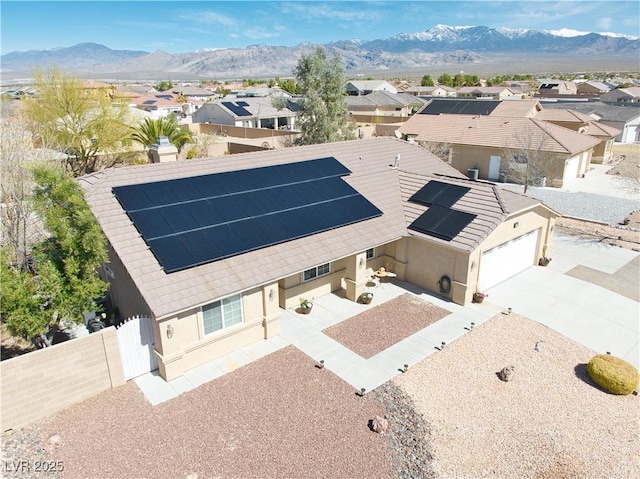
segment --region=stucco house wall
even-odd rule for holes
[[[467,174],[470,168],[479,168],[479,179],[488,179],[490,160],[492,156],[497,156],[501,158],[501,167],[505,156],[505,150],[496,148],[460,145],[452,145],[451,165],[460,172]],[[568,161],[576,158],[580,158],[580,165],[578,169],[578,176],[587,171],[589,167],[591,156],[590,151],[579,153],[570,157],[559,155],[552,155],[545,170],[545,174],[548,186],[561,187],[568,181],[573,180],[564,177],[565,167]],[[496,177],[489,180],[498,180]]]
[[[155,351],[158,361],[161,376],[167,380],[181,376],[184,372],[253,342],[268,338],[278,334],[280,318],[277,284],[271,284],[249,290],[241,293],[242,323],[205,335],[203,319],[202,306],[154,322]],[[224,365],[230,369],[235,369],[234,364]],[[219,298],[210,302],[218,301],[225,298]],[[172,330],[172,334],[167,333]]]

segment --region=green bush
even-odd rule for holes
[[[638,371],[634,366],[620,358],[609,355],[597,355],[590,360],[587,366],[587,371],[592,380],[598,385],[610,393],[618,395],[626,395],[631,393],[637,388],[640,378]]]

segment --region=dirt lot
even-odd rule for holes
[[[634,250],[640,252],[640,210],[636,210],[627,217],[628,223],[619,225],[616,227],[600,224],[596,222],[583,221],[567,218],[560,218],[557,222],[558,231],[586,238],[595,239],[603,243]],[[615,145],[613,158],[609,163],[614,167],[606,173],[634,179],[638,190],[638,196],[640,200],[640,145],[628,145]]]

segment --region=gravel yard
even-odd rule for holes
[[[409,293],[405,294],[372,308],[349,319],[323,330],[324,333],[363,357],[367,359],[386,349],[396,343],[450,314],[451,312],[427,302]]]
[[[595,353],[544,326],[519,316],[499,314],[392,381],[413,400],[418,413],[422,413],[429,428],[436,476],[443,478],[606,478],[610,479],[640,477],[640,445],[638,425],[640,402],[637,396],[616,396],[608,394],[593,386],[586,374],[586,364]],[[515,365],[515,376],[509,383],[499,380],[496,373],[508,365]]]
[[[586,377],[585,366],[594,352],[545,327],[520,316],[500,314],[362,398],[355,395],[352,388],[325,369],[316,369],[314,361],[290,346],[158,406],[151,407],[133,381],[3,437],[3,461],[25,460],[34,465],[36,460],[62,461],[64,472],[46,477],[79,478],[341,478],[542,478],[640,478],[639,401],[637,396],[612,396],[601,391]],[[385,435],[374,434],[367,425],[377,415],[385,415],[390,427]],[[514,380],[504,383],[495,374],[506,365],[515,365]],[[34,477],[30,474],[6,473],[5,477]],[[60,438],[49,448],[47,438]]]
[[[367,422],[385,411],[372,396],[358,397],[350,386],[328,371],[315,368],[315,362],[293,347],[289,347],[252,363],[165,403],[151,407],[133,381],[90,399],[13,434],[13,446],[4,444],[3,460],[21,459],[33,461],[40,456],[43,442],[54,433],[60,436],[60,446],[45,457],[64,464],[63,478],[184,478],[194,473],[199,478],[387,478],[394,476],[391,451],[386,438],[369,430]],[[17,448],[21,438],[31,442],[27,447]],[[29,430],[34,430],[38,441],[34,443]]]

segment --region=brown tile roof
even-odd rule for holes
[[[535,100],[504,100],[491,112],[490,116],[509,117],[514,117],[521,118],[538,116],[536,115],[542,108],[539,101]]]
[[[400,154],[400,170],[421,175],[442,174],[460,178],[464,176],[416,145],[392,138],[379,138],[303,147],[282,149],[184,162],[154,164],[105,170],[83,177],[78,180],[86,192],[86,198],[113,248],[121,260],[154,315],[158,318],[207,303],[218,298],[303,271],[319,264],[335,260],[397,239],[407,234],[398,178],[399,169],[390,168],[396,155]],[[112,187],[143,183],[308,160],[332,155],[353,172],[344,179],[385,213],[382,216],[343,227],[185,270],[169,274],[164,272],[113,194]]]
[[[571,109],[542,109],[535,117],[540,120],[551,121],[568,122],[589,123],[595,120],[588,115]]]
[[[544,145],[545,151],[564,154],[574,154],[588,149],[598,144],[599,140],[583,134],[533,118],[515,118],[492,116],[447,115],[423,115],[419,114],[413,116],[398,129],[402,134],[415,135],[416,140],[498,148],[511,148],[516,149],[524,147],[521,138],[527,138],[527,144],[534,145]]]
[[[613,127],[599,122],[600,121],[591,121],[588,125],[585,131],[586,134],[591,136],[598,137],[614,138],[620,134],[622,130]]]
[[[412,195],[430,181],[435,180],[441,182],[469,187],[469,191],[450,208],[477,215],[459,234],[450,241],[434,237],[411,230],[410,234],[431,242],[470,252],[476,249],[487,237],[498,226],[510,215],[536,206],[540,204],[538,200],[503,189],[490,182],[482,181],[472,181],[468,179],[441,176],[431,177],[426,177],[422,175],[401,172],[399,178],[401,192],[405,210],[406,223],[407,227],[422,214],[427,211],[429,207],[407,201]]]

